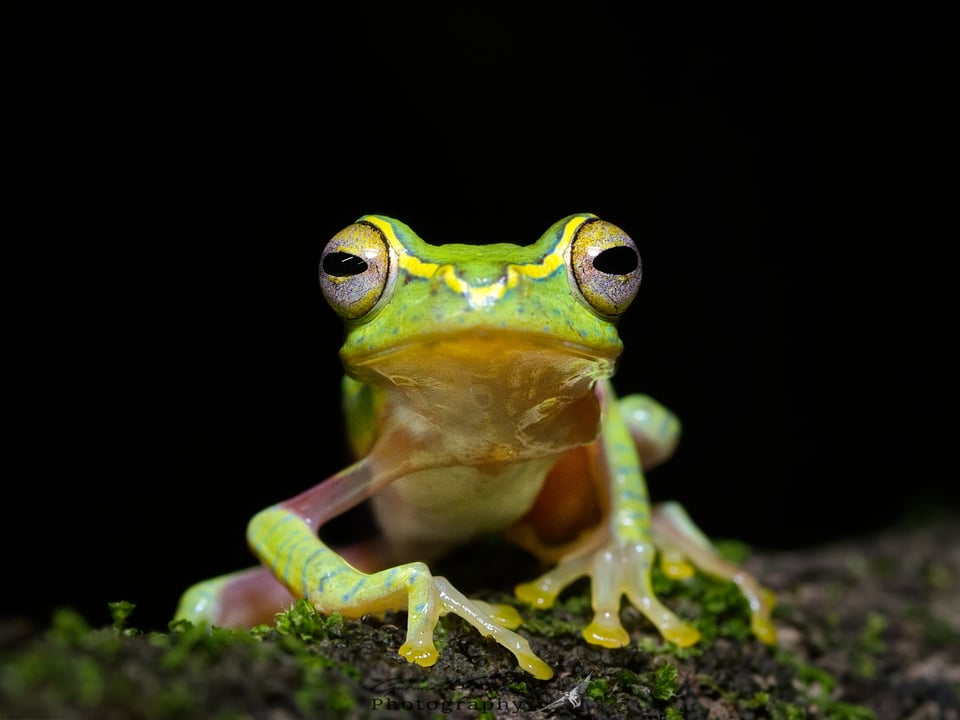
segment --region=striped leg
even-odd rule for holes
[[[678,504],[668,503],[657,507],[651,516],[643,470],[667,458],[672,452],[680,435],[680,425],[675,416],[647,396],[632,395],[615,404],[610,386],[602,383],[597,390],[605,402],[603,435],[595,449],[609,488],[610,517],[607,525],[598,528],[597,536],[583,543],[554,568],[534,581],[518,586],[516,593],[522,599],[538,607],[550,607],[560,591],[583,575],[591,576],[594,619],[584,632],[587,641],[609,647],[625,646],[629,639],[618,619],[621,596],[626,596],[659,630],[666,639],[682,647],[698,642],[698,630],[682,622],[653,595],[650,578],[655,552],[659,553],[661,567],[668,576],[679,579],[691,576],[695,569],[736,583],[750,604],[752,631],[763,642],[774,643],[775,631],[770,618],[775,598],[750,575],[719,556],[710,543]]]
[[[584,574],[591,577],[594,618],[583,634],[587,641],[607,647],[619,647],[627,644],[629,639],[619,620],[620,601],[623,595],[654,624],[666,639],[680,646],[689,646],[699,639],[699,632],[682,621],[659,601],[652,591],[651,574],[655,550],[650,522],[650,510],[643,470],[631,429],[620,412],[608,382],[597,386],[604,405],[603,433],[597,449],[601,465],[608,479],[609,495],[609,521],[598,532],[604,533],[607,540],[597,549],[591,549],[596,543],[584,544],[591,550],[573,554],[536,580],[517,586],[516,593],[521,599],[540,607],[549,607],[562,589]],[[665,457],[672,447],[660,452]]]
[[[486,636],[490,636],[513,653],[522,667],[540,679],[552,677],[552,670],[535,655],[524,638],[506,628],[490,614],[490,606],[470,600],[457,591],[444,577],[433,577],[425,563],[411,562],[370,574],[357,570],[319,540],[302,518],[280,505],[261,512],[251,521],[249,534],[254,551],[291,592],[294,596],[307,598],[321,613],[336,611],[347,617],[356,618],[369,613],[376,614],[391,610],[406,610],[408,614],[407,638],[398,653],[408,660],[423,666],[433,665],[439,658],[432,637],[439,617],[448,612],[460,616]]]
[[[244,624],[272,606],[275,612],[296,598],[307,598],[320,612],[338,612],[349,618],[395,610],[406,610],[408,615],[407,637],[398,653],[409,661],[427,667],[439,659],[432,635],[441,614],[454,613],[513,653],[521,667],[542,680],[552,676],[552,669],[536,656],[525,639],[509,629],[520,624],[518,613],[504,615],[499,608],[466,598],[443,577],[434,577],[424,563],[414,562],[367,574],[358,570],[318,538],[316,530],[327,520],[361,501],[392,478],[375,472],[368,461],[361,461],[297,497],[256,514],[248,526],[248,542],[265,567],[208,581],[189,589],[181,602],[179,616],[221,624],[230,619],[231,624]],[[394,473],[405,469],[394,464]]]

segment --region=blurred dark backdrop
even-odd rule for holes
[[[162,626],[188,583],[251,563],[243,532],[252,513],[314,484],[348,463],[339,422],[339,322],[320,297],[315,268],[325,240],[364,212],[402,218],[429,242],[530,242],[567,213],[590,210],[626,229],[640,245],[646,271],[640,296],[621,325],[627,349],[615,382],[621,392],[650,392],[681,415],[686,433],[676,458],[649,477],[654,499],[680,499],[711,537],[736,537],[758,547],[795,548],[887,528],[929,508],[957,507],[956,482],[923,462],[940,435],[920,406],[926,372],[900,361],[938,356],[937,336],[920,329],[940,305],[936,295],[914,314],[915,266],[946,193],[930,178],[948,127],[947,31],[932,9],[926,17],[690,8],[626,12],[613,3],[587,3],[576,13],[518,3],[454,10],[422,3],[232,5],[104,12],[21,3],[4,9],[6,211],[9,453],[4,506],[5,574],[2,611],[44,621],[53,607],[70,604],[103,623],[108,600],[136,601],[138,625]]]

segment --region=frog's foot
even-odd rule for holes
[[[448,613],[456,614],[484,635],[490,637],[514,654],[520,666],[538,678],[547,679],[553,675],[551,668],[534,654],[526,639],[513,632],[507,625],[518,626],[521,620],[515,610],[509,612],[503,607],[470,600],[452,586],[446,578],[433,576],[424,563],[411,562],[372,574],[364,574],[335,558],[327,557],[325,564],[316,566],[309,586],[333,590],[308,599],[322,612],[338,611],[346,617],[358,617],[364,614],[406,609],[408,614],[407,636],[398,653],[410,662],[426,667],[434,665],[439,657],[433,638],[439,616]]]
[[[700,639],[700,632],[681,620],[653,594],[650,573],[655,552],[652,543],[621,544],[611,541],[594,553],[575,556],[564,560],[554,568],[533,581],[517,586],[516,593],[518,597],[536,607],[547,608],[551,606],[560,592],[580,576],[590,575],[594,618],[583,632],[584,638],[591,643],[612,648],[626,646],[629,642],[629,636],[622,626],[619,617],[621,599],[623,595],[655,625],[666,640],[684,648],[695,643]]]
[[[448,613],[456,614],[479,631],[482,635],[491,637],[514,655],[522,668],[539,679],[552,678],[552,669],[533,652],[527,640],[510,630],[521,622],[516,610],[468,599],[443,577],[434,577],[424,563],[416,562],[404,564],[374,574],[365,574],[333,558],[328,558],[325,566],[316,568],[316,576],[308,585],[337,591],[307,598],[322,612],[338,611],[346,617],[358,617],[364,614],[406,609],[408,614],[407,636],[397,653],[408,661],[426,667],[434,665],[439,657],[433,638],[439,616]]]
[[[710,575],[734,582],[747,600],[751,611],[751,628],[755,636],[766,644],[776,643],[776,632],[771,619],[771,614],[775,605],[775,598],[772,592],[761,586],[756,579],[740,568],[721,557],[704,534],[696,526],[682,507],[676,503],[665,503],[655,507],[652,518],[652,527],[655,543],[660,551],[661,567],[668,576],[676,578],[688,577],[693,571],[693,566]]]

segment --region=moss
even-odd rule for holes
[[[800,661],[788,653],[778,652],[777,656],[780,661],[795,668],[797,675],[798,682],[802,683],[809,697],[810,704],[816,707],[822,716],[834,720],[872,720],[876,715],[871,709],[858,704],[841,701],[834,699],[835,692],[839,684],[839,678],[824,670],[808,663]]]
[[[666,664],[655,670],[652,685],[652,694],[655,699],[660,700],[668,700],[676,694],[678,687],[678,671],[675,665],[670,664]]]
[[[756,575],[780,579],[778,621],[791,639],[776,649],[741,634],[749,614],[732,585],[699,576],[679,583],[655,575],[665,602],[704,631],[702,643],[683,650],[663,641],[642,614],[625,604],[621,615],[632,640],[629,647],[609,650],[586,644],[580,634],[591,613],[589,585],[572,586],[550,611],[521,610],[528,623],[519,629],[556,672],[552,681],[535,680],[518,668],[512,655],[455,617],[445,617],[437,633],[446,648],[432,669],[411,665],[397,655],[407,617],[402,613],[361,621],[321,615],[306,603],[298,603],[273,625],[242,632],[176,622],[166,632],[145,634],[130,625],[133,604],[111,603],[112,625],[95,629],[72,609],[57,611],[44,631],[28,631],[0,620],[0,717],[246,718],[259,717],[307,718],[510,717],[552,706],[551,714],[597,718],[652,717],[693,720],[709,717],[854,720],[905,718],[934,702],[949,710],[960,708],[954,684],[929,661],[933,653],[948,671],[956,666],[957,632],[944,612],[956,595],[959,572],[954,565],[920,574],[916,570],[957,556],[943,551],[956,546],[926,531],[911,539],[896,535],[887,542],[853,546],[852,550],[773,557]],[[881,578],[860,574],[880,565],[871,558],[879,553],[893,562]],[[576,694],[582,705],[574,710],[569,694],[590,678]],[[475,592],[484,600],[501,602],[496,594]],[[849,555],[868,556],[868,562],[849,563]]]
[[[610,688],[608,680],[601,678],[589,681],[584,696],[590,699],[599,702],[610,702],[609,694]]]
[[[272,629],[281,636],[294,638],[306,643],[332,638],[342,638],[344,633],[344,621],[341,614],[335,612],[328,615],[320,614],[306,599],[301,599],[287,610],[276,615],[275,624]],[[256,630],[262,635],[271,632],[271,626],[262,626]]]
[[[887,651],[887,645],[883,637],[890,623],[882,614],[875,612],[870,612],[866,615],[863,631],[853,647],[851,661],[855,672],[865,678],[873,678],[877,672],[877,663]]]
[[[309,643],[276,642],[281,636],[274,631],[273,642],[263,642],[263,634],[206,627],[183,621],[171,624],[170,632],[145,634],[125,626],[134,606],[128,603],[110,603],[114,619],[113,627],[92,630],[73,610],[60,610],[53,616],[50,629],[17,654],[16,662],[5,663],[0,673],[0,695],[4,716],[31,715],[78,717],[101,707],[123,708],[122,716],[134,718],[175,718],[188,716],[246,717],[249,708],[269,705],[268,695],[257,681],[244,683],[243,678],[262,678],[263,668],[277,669],[277,679],[298,687],[291,703],[305,712],[321,709],[339,711],[356,703],[349,681],[357,677],[357,668],[312,653]],[[334,627],[337,622],[326,619],[324,623]],[[216,696],[215,704],[207,705]]]

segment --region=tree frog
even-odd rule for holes
[[[556,222],[534,245],[433,245],[422,241],[405,223],[369,214],[335,235],[322,251],[319,280],[326,299],[345,324],[343,397],[350,443],[358,461],[302,493],[258,513],[248,525],[248,543],[263,565],[194,585],[182,597],[176,616],[226,626],[249,626],[266,621],[296,598],[305,598],[319,610],[354,617],[391,610],[407,610],[407,634],[398,654],[416,664],[431,667],[439,657],[432,638],[440,614],[453,613],[513,653],[521,667],[539,679],[551,678],[552,670],[515,630],[521,620],[515,609],[467,598],[445,578],[432,575],[427,563],[479,535],[499,531],[553,568],[514,589],[519,599],[537,608],[548,608],[563,589],[582,576],[590,577],[594,617],[582,632],[587,642],[614,649],[630,642],[618,616],[624,595],[672,644],[690,646],[700,633],[669,610],[651,590],[651,569],[657,555],[666,575],[682,579],[699,570],[736,583],[750,604],[753,633],[764,642],[774,643],[773,596],[748,574],[721,557],[678,504],[650,505],[643,471],[671,455],[680,434],[678,418],[648,396],[616,397],[610,381],[623,346],[615,325],[636,295],[641,278],[641,261],[635,242],[620,228],[591,214],[576,214]],[[377,540],[336,552],[317,536],[322,524],[369,498],[383,535]]]

